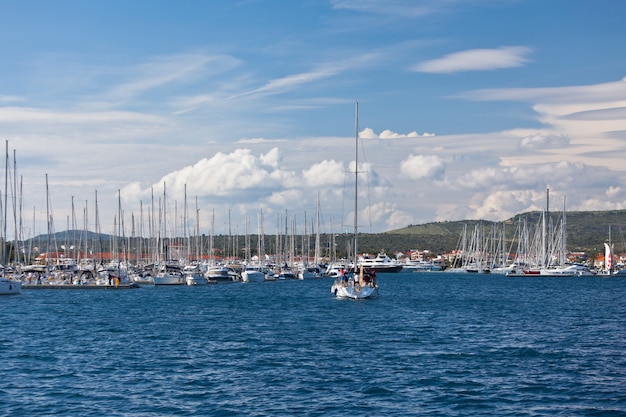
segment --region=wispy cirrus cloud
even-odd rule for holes
[[[364,13],[399,16],[406,17],[417,17],[429,15],[444,9],[444,5],[452,1],[432,1],[424,0],[420,1],[406,0],[330,0],[331,5],[334,9],[345,10],[349,10]]]
[[[260,87],[243,93],[232,96],[231,98],[236,98],[256,94],[277,94],[292,90],[306,84],[335,76],[355,68],[372,62],[376,62],[380,56],[380,52],[372,52],[360,55],[347,60],[337,62],[322,64],[308,71],[270,80]]]
[[[18,96],[4,95],[0,95],[0,103],[19,102],[24,101],[26,100],[22,97]]]
[[[413,70],[417,72],[446,74],[451,73],[471,71],[479,71],[503,69],[523,66],[530,60],[526,57],[532,52],[532,49],[522,46],[508,46],[492,49],[475,49],[452,53],[440,58],[419,63],[413,66]]]
[[[108,101],[127,101],[152,90],[174,83],[184,83],[191,82],[206,78],[211,75],[222,73],[231,70],[240,64],[239,60],[229,55],[200,53],[185,53],[155,57],[141,64],[128,67],[124,70],[127,80],[120,82],[102,95],[101,99]]]
[[[56,124],[78,124],[122,122],[133,123],[165,124],[167,120],[161,117],[148,114],[126,111],[81,112],[61,111],[21,107],[2,107],[0,110],[0,123],[29,123],[46,122]]]
[[[626,95],[626,77],[620,80],[597,84],[569,86],[530,88],[506,88],[471,90],[455,96],[457,97],[480,101],[516,101],[554,103],[553,104],[561,103],[565,104],[586,102],[587,103],[598,103],[614,101],[622,101]]]

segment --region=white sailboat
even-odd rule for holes
[[[246,262],[242,272],[241,273],[241,278],[243,282],[264,282],[266,277],[266,272],[267,268],[262,264],[262,259],[264,258],[263,223],[262,210],[258,215],[258,222],[257,229],[258,227],[257,240],[257,252],[256,259],[252,260],[250,256],[250,252],[246,250]],[[246,248],[251,246],[249,241],[250,237],[247,231],[247,221],[246,224]]]
[[[4,277],[0,277],[0,295],[8,295],[19,294],[21,291],[21,282],[17,281]]]
[[[357,272],[356,268],[358,264],[358,167],[358,147],[359,143],[358,106],[358,102],[356,103],[355,142],[355,177],[354,190],[355,194],[354,201],[354,263],[355,269],[354,273],[351,277],[341,274],[337,277],[331,287],[331,291],[337,298],[358,299],[363,299],[376,297],[379,293],[379,288],[376,281],[375,273],[370,274],[367,270],[366,272],[361,264]]]
[[[4,266],[0,265],[2,269],[0,272],[3,276],[0,276],[0,295],[4,295],[19,294],[21,291],[21,282],[19,281],[8,278],[4,275],[6,271]],[[8,140],[6,142],[6,152],[5,175],[5,190],[8,190],[7,182],[9,165]],[[6,242],[7,210],[4,210],[4,227],[1,241]],[[7,200],[8,192],[5,192],[5,196],[4,207],[8,207]],[[4,251],[2,258],[4,263],[7,261],[6,251]],[[15,238],[17,242],[17,232]]]

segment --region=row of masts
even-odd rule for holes
[[[54,225],[47,174],[45,175],[46,191],[46,228],[45,243],[32,238],[26,240],[23,235],[24,225],[22,221],[22,186],[18,188],[16,159],[14,150],[13,169],[10,169],[8,145],[8,140],[6,146],[4,205],[0,193],[0,212],[2,216],[2,264],[21,264],[31,260],[36,252],[44,252],[58,254],[60,246],[64,256],[74,254],[85,257],[102,253],[107,243],[103,241],[98,204],[98,190],[94,195],[94,238],[90,239],[89,203],[85,199],[82,230],[77,223],[75,201],[72,195],[71,214],[67,219],[67,231],[64,243],[57,242]],[[117,211],[113,221],[113,236],[108,243],[110,249],[118,258],[127,257],[133,251],[136,259],[145,259],[146,252],[152,255],[152,263],[165,260],[173,255],[167,252],[174,247],[186,246],[186,258],[201,259],[206,246],[205,237],[200,234],[200,210],[196,196],[195,223],[190,221],[186,184],[184,190],[182,233],[178,225],[178,204],[174,202],[174,228],[168,227],[168,209],[166,187],[164,182],[162,199],[155,203],[154,192],[152,188],[150,208],[144,214],[144,202],[140,201],[139,220],[132,212],[129,236],[119,189]],[[285,210],[284,219],[277,213],[276,257],[283,263],[293,263],[298,251],[296,243],[296,215]],[[311,234],[315,234],[315,263],[321,259],[320,234],[320,209],[318,196],[315,225],[309,229],[305,212],[305,223],[299,250],[302,258],[309,259]],[[239,250],[239,238],[233,238],[231,217],[229,209],[228,232],[222,252],[227,257],[237,257]],[[262,209],[258,214],[256,251],[259,258],[265,256],[265,245]],[[211,259],[214,252],[215,213],[213,209],[207,253]],[[14,239],[8,243],[9,201],[13,210]],[[248,229],[249,221],[246,213],[245,225],[246,229],[245,254],[248,261],[252,250]],[[33,208],[33,231],[35,230],[36,216]],[[278,232],[284,222],[284,235]]]
[[[502,267],[511,262],[537,268],[544,268],[556,265],[564,265],[567,261],[567,245],[565,197],[563,201],[563,208],[559,222],[555,222],[550,212],[550,201],[549,188],[546,190],[546,209],[541,212],[539,221],[533,226],[529,224],[526,216],[520,217],[513,237],[507,236],[506,222],[493,224],[490,230],[485,230],[481,223],[475,224],[473,232],[469,233],[465,224],[459,240],[457,266],[466,266],[470,264],[479,269],[488,270],[495,267]]]

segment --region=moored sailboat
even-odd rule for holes
[[[358,257],[358,148],[359,144],[358,115],[358,102],[356,103],[355,142],[355,163],[354,204],[354,243],[354,262],[355,270],[351,277],[341,273],[335,280],[331,287],[331,291],[337,298],[358,299],[363,299],[376,297],[379,293],[379,288],[376,279],[375,272],[370,273],[360,266],[357,273],[356,268],[359,260]]]
[[[21,282],[4,277],[0,277],[0,295],[10,295],[19,294],[21,291]]]

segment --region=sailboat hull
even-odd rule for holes
[[[379,290],[377,286],[373,286],[367,285],[361,286],[357,284],[337,282],[333,284],[331,288],[331,292],[338,298],[349,299],[361,299],[374,298],[378,296]]]
[[[4,278],[0,278],[0,295],[10,295],[19,294],[21,291],[21,282],[8,279]]]

